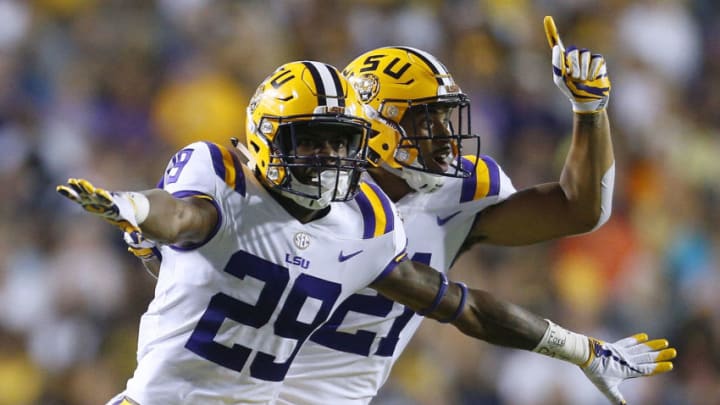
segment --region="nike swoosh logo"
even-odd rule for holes
[[[348,260],[357,255],[363,252],[363,250],[358,250],[360,251],[357,251],[347,255],[343,255],[343,254],[342,250],[339,254],[338,258],[339,262],[343,262]]]
[[[446,217],[442,218],[439,216],[436,217],[437,222],[438,226],[442,226],[446,224],[449,221],[456,216],[462,212],[460,211],[458,211]]]

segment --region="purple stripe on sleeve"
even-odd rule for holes
[[[222,154],[218,146],[211,142],[203,142],[208,146],[211,156],[214,170],[216,174],[220,177],[222,181],[225,181],[225,168]]]
[[[162,176],[158,182],[156,186],[156,188],[161,189],[165,188],[164,187],[164,176]]]
[[[360,208],[364,223],[364,228],[363,239],[368,239],[372,238],[374,234],[375,224],[375,217],[373,209],[369,200],[364,192],[360,192],[355,199],[358,204]]]
[[[386,218],[386,225],[383,234],[386,234],[390,232],[394,229],[394,216],[389,198],[387,196],[376,184],[368,183],[368,184],[375,192],[379,199],[383,208],[384,213]]]
[[[385,278],[391,272],[401,263],[409,259],[407,253],[404,248],[403,251],[395,257],[375,279],[373,283]]]
[[[463,157],[461,159],[462,168],[473,174],[470,177],[463,178],[463,182],[461,192],[460,201],[461,203],[471,201],[473,200],[477,185],[477,174],[475,169],[475,165],[469,160]]]
[[[237,157],[234,153],[230,153],[236,173],[235,180],[234,190],[239,193],[243,196],[245,196],[246,189],[244,173],[243,168],[239,161]]]
[[[481,158],[485,163],[488,168],[489,182],[490,182],[487,196],[494,196],[499,194],[500,184],[500,177],[499,168],[497,164],[493,159],[488,156],[482,155]]]
[[[212,239],[216,235],[220,228],[223,220],[222,210],[214,198],[202,192],[190,190],[184,190],[172,193],[172,196],[176,198],[182,198],[196,196],[204,196],[208,197],[207,201],[211,202],[215,208],[218,216],[217,222],[214,228],[207,238],[199,243],[180,246],[176,245],[169,245],[173,250],[180,251],[187,251],[196,249],[204,245]]]

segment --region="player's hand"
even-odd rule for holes
[[[143,261],[156,259],[160,260],[160,253],[155,242],[149,239],[145,239],[141,233],[136,231],[124,232],[124,240],[128,247],[128,251]]]
[[[590,113],[605,109],[609,100],[611,85],[607,72],[605,60],[602,55],[592,53],[586,49],[579,49],[574,46],[565,49],[552,17],[546,15],[544,22],[546,36],[552,50],[553,80],[558,87],[570,100],[574,111],[578,113]]]
[[[83,179],[76,179],[70,178],[66,185],[60,185],[55,188],[63,196],[80,205],[87,211],[97,215],[119,228],[125,232],[136,232],[141,233],[136,217],[136,204],[133,200],[130,193],[124,193],[112,192],[99,188],[94,187],[91,183]]]
[[[155,242],[144,238],[142,234],[134,231],[135,232],[124,232],[124,239],[128,247],[128,251],[140,259],[145,269],[153,278],[158,279],[161,265],[162,256]]]
[[[676,349],[668,348],[669,342],[664,339],[657,339],[649,341],[647,334],[641,333],[620,340],[614,343],[608,343],[589,337],[591,349],[590,357],[587,363],[581,367],[584,373],[603,394],[614,404],[627,404],[618,388],[619,384],[626,379],[652,375],[667,372],[673,369],[673,362],[667,361],[676,357]]]

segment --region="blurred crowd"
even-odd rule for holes
[[[112,190],[153,188],[174,150],[195,140],[208,139],[227,144],[229,136],[244,137],[244,108],[256,85],[279,64],[298,59],[322,60],[341,68],[361,52],[383,45],[410,45],[429,51],[444,61],[472,102],[473,130],[481,135],[483,151],[499,162],[518,188],[558,179],[572,128],[571,105],[552,83],[549,50],[542,27],[543,15],[553,15],[566,45],[577,44],[605,55],[613,87],[609,108],[617,163],[613,214],[606,226],[591,234],[523,247],[475,247],[459,259],[451,275],[526,307],[575,331],[612,340],[640,332],[670,339],[679,354],[672,373],[623,384],[627,400],[635,404],[720,404],[720,177],[720,4],[711,0],[237,0],[0,0],[0,405],[100,405],[121,390],[134,367],[138,320],[153,294],[154,280],[127,251],[117,230],[65,202],[53,189],[69,177],[82,177]],[[605,404],[605,400],[574,366],[530,353],[497,348],[465,337],[450,327],[426,320],[374,403],[380,405],[476,405]]]

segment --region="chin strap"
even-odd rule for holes
[[[285,190],[280,190],[280,193],[285,197],[289,198],[297,204],[305,208],[312,210],[319,210],[324,208],[328,206],[330,202],[323,199],[314,199],[296,194],[290,192]]]
[[[442,187],[444,183],[444,176],[435,175],[433,174],[410,169],[400,169],[394,168],[384,163],[380,166],[385,170],[401,178],[415,191],[423,193],[431,193],[436,191]]]
[[[254,170],[256,166],[256,163],[252,155],[245,145],[239,142],[238,138],[233,137],[230,139],[233,146],[237,148],[245,159],[245,163],[250,169]]]

